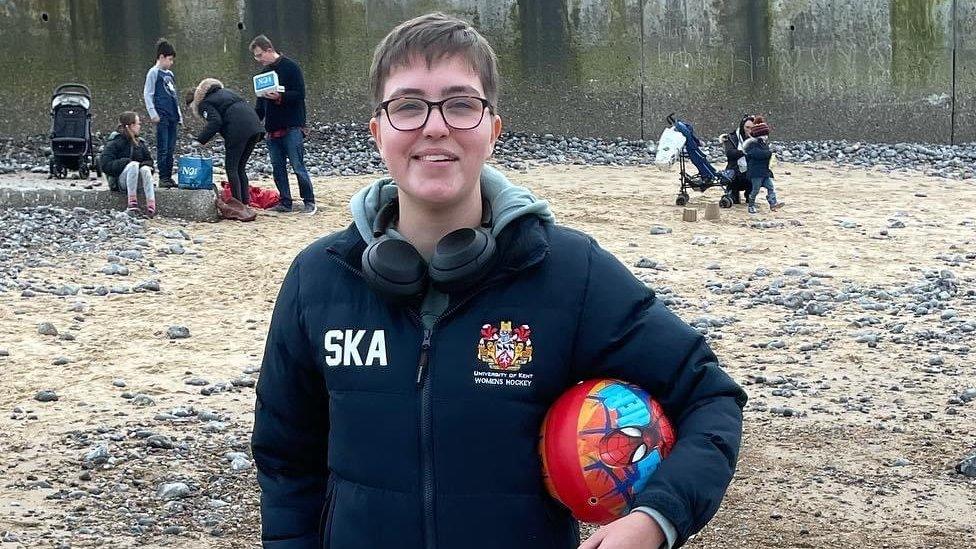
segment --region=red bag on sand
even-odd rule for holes
[[[249,205],[254,208],[267,209],[275,207],[280,202],[280,195],[278,191],[274,189],[270,189],[249,185]],[[221,183],[222,191],[222,196],[224,201],[228,201],[232,196],[229,182],[225,181]]]

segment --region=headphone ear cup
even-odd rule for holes
[[[454,293],[471,287],[488,271],[487,267],[494,256],[496,248],[496,242],[489,229],[479,228],[460,228],[444,236],[437,244],[428,269],[431,281],[438,289],[447,293]]]
[[[427,283],[427,266],[421,255],[409,242],[384,236],[367,246],[362,255],[362,270],[367,283],[375,290],[387,297],[404,298],[419,295],[425,291]]]

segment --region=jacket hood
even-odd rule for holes
[[[210,91],[214,89],[219,89],[224,87],[222,83],[218,80],[213,78],[205,78],[199,83],[194,92],[194,98],[190,106],[190,110],[194,118],[200,121],[204,121],[199,111],[199,105]]]
[[[125,135],[118,131],[114,129],[109,135],[106,140],[108,142],[117,139],[126,139]],[[142,136],[137,136],[136,140],[140,143],[144,143],[145,141]]]
[[[514,220],[527,215],[536,215],[543,223],[554,224],[555,220],[547,202],[536,198],[528,189],[512,184],[500,171],[490,166],[484,165],[480,178],[482,195],[487,198],[492,208],[492,233],[495,237]],[[374,240],[372,228],[374,220],[383,206],[397,197],[398,189],[392,178],[386,177],[378,180],[357,192],[350,201],[350,207],[356,227],[364,241],[368,244]]]

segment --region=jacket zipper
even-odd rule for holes
[[[432,392],[429,369],[429,361],[432,344],[431,340],[434,327],[491,284],[482,287],[476,292],[470,294],[438,316],[429,329],[425,327],[418,313],[410,308],[410,314],[423,330],[423,339],[421,345],[416,382],[421,393],[420,406],[421,461],[423,485],[422,489],[424,508],[424,528],[425,548],[436,549],[435,490],[433,463],[432,406]]]
[[[421,346],[416,382],[420,392],[420,434],[423,508],[424,514],[424,531],[425,547],[432,549],[436,548],[436,524],[434,508],[435,499],[433,462],[432,409],[432,392],[431,385],[426,374],[428,366],[432,332],[432,328],[423,328],[423,340]],[[411,315],[416,317],[419,323],[419,316],[411,310]]]
[[[430,379],[429,362],[432,344],[432,336],[434,327],[484,290],[494,285],[498,281],[484,284],[476,291],[469,294],[435,319],[430,328],[424,327],[418,311],[408,308],[410,316],[423,331],[416,381],[416,385],[420,391],[420,440],[422,479],[422,494],[424,510],[424,530],[425,548],[436,549],[435,492],[433,462],[432,405],[432,392]],[[335,254],[327,254],[345,268],[361,277],[363,273]]]

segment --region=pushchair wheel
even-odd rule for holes
[[[731,208],[733,203],[732,202],[731,198],[727,196],[723,196],[719,201],[719,206],[722,208]]]
[[[689,200],[689,196],[686,194],[679,194],[674,203],[678,206],[683,206],[687,204]]]
[[[87,179],[89,175],[89,170],[88,165],[83,163],[79,168],[78,173],[80,179]]]

